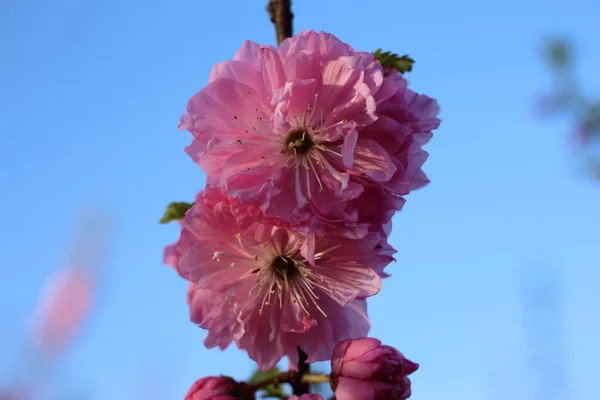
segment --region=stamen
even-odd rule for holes
[[[315,93],[314,98],[314,102],[312,106],[310,105],[309,104],[309,108],[311,111],[310,115],[309,115],[307,120],[305,121],[305,125],[311,126],[312,120],[314,116],[314,112],[315,112],[318,99],[318,93]]]
[[[331,148],[326,148],[326,152],[331,153],[340,157],[343,158],[342,154],[339,153],[330,149]]]
[[[322,132],[336,127],[340,125],[343,125],[347,123],[347,119],[343,119],[331,125],[324,127],[323,125],[323,121],[321,122],[320,129]]]
[[[306,172],[305,176],[306,180],[307,190],[308,198],[310,199],[312,198],[311,194],[310,177],[310,168],[309,168],[306,160],[310,158],[306,157],[302,159],[302,164],[304,167]]]
[[[320,192],[322,192],[324,191],[323,186],[318,173],[317,172],[312,162],[311,157],[308,157],[307,159],[312,171],[318,182],[320,188]],[[320,164],[320,159],[317,159],[317,164]]]
[[[267,300],[270,295],[268,289],[265,293],[265,295],[263,297],[261,308],[259,310],[259,315],[262,315],[264,307],[267,302]]]
[[[342,246],[343,245],[339,244],[338,245],[330,247],[320,252],[315,254],[314,257],[315,260],[319,259],[324,255]]]
[[[241,238],[241,233],[236,233],[235,236],[237,240],[240,247],[243,248],[244,248]]]
[[[344,180],[340,172],[335,169],[327,160],[324,156],[319,159],[322,161],[322,165],[325,170],[336,180],[342,184]]]

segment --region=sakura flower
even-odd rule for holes
[[[371,53],[358,52],[329,33],[308,31],[285,40],[278,49],[246,41],[232,60],[218,64],[213,68],[208,85],[190,99],[179,127],[193,133],[193,141],[186,151],[206,173],[208,184],[216,186],[245,202],[257,201],[265,215],[293,223],[310,223],[320,235],[324,226],[344,226],[349,237],[365,235],[368,231],[383,233],[382,227],[404,203],[402,196],[428,182],[420,167],[428,156],[421,149],[439,123],[436,100],[410,92],[403,77],[383,70]]]
[[[329,359],[334,346],[338,341],[366,335],[370,327],[364,299],[379,292],[384,267],[392,261],[389,248],[381,246],[380,234],[370,233],[356,240],[329,235],[317,238],[283,227],[255,222],[237,200],[226,196],[216,188],[208,186],[197,198],[195,204],[181,221],[182,231],[178,242],[166,249],[165,260],[194,285],[190,287],[189,303],[193,320],[209,332],[206,345],[225,347],[231,339],[265,370],[272,368],[286,354],[292,363],[297,364],[299,346],[308,356],[308,362],[320,361]]]

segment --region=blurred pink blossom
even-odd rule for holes
[[[596,160],[592,162],[592,177],[597,180],[600,181],[600,160]]]
[[[64,268],[52,277],[42,293],[40,308],[34,316],[31,334],[35,346],[45,352],[58,353],[64,349],[71,341],[91,309],[94,297],[94,282],[90,273],[86,270],[73,268]]]
[[[57,356],[70,344],[91,312],[95,300],[98,275],[102,267],[112,227],[112,219],[104,213],[86,212],[79,221],[78,226],[68,258],[67,266],[60,269],[50,278],[43,288],[38,305],[33,314],[30,329],[30,335],[33,346],[39,351],[46,355]]]
[[[4,389],[0,388],[0,400],[29,400],[29,396],[27,396],[26,391],[19,389]]]
[[[589,143],[592,137],[593,137],[592,132],[587,125],[583,123],[580,123],[576,125],[575,130],[575,137],[577,144],[581,145],[585,145]]]

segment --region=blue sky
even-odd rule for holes
[[[477,0],[400,2],[395,0],[366,2],[305,0],[294,3],[296,31],[304,28],[329,31],[359,50],[372,51],[379,48],[410,54],[417,62],[408,80],[414,89],[440,100],[443,124],[427,148],[431,155],[425,167],[432,185],[410,195],[403,211],[396,216],[391,242],[400,251],[382,292],[369,303],[373,335],[398,348],[422,367],[414,376],[414,400],[450,400],[553,399],[552,394],[534,395],[536,383],[527,336],[536,324],[524,324],[519,285],[528,268],[540,265],[554,268],[564,293],[561,355],[572,400],[596,399],[600,394],[596,373],[600,349],[598,242],[600,183],[581,178],[567,142],[568,121],[542,122],[531,112],[536,96],[550,87],[550,78],[540,57],[541,39],[552,32],[574,35],[580,53],[578,72],[587,93],[599,93],[597,39],[600,4],[594,0],[481,2]],[[235,347],[223,352],[203,349],[204,332],[189,323],[184,301],[186,284],[161,263],[162,247],[176,239],[177,227],[157,224],[167,202],[192,199],[205,177],[183,151],[191,136],[176,129],[188,98],[205,85],[212,64],[231,58],[244,39],[273,45],[275,35],[264,9],[265,1],[153,1],[25,0],[0,3],[0,187],[2,278],[0,284],[0,386],[12,379],[28,317],[43,281],[63,263],[78,213],[90,203],[103,206],[114,215],[115,232],[102,283],[100,301],[92,320],[51,377],[55,393],[91,393],[90,399],[180,399],[195,378],[222,373],[245,379],[254,365]]]

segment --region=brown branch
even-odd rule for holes
[[[303,380],[304,375],[310,373],[310,364],[306,363],[308,356],[300,347],[297,348],[299,357],[298,366],[298,372],[295,377],[290,383],[291,383],[293,390],[293,394],[299,396],[306,394],[310,392],[310,384]]]
[[[291,0],[270,0],[267,6],[267,10],[270,16],[271,21],[275,26],[277,41],[278,45],[285,39],[293,35],[293,14],[291,11]]]

